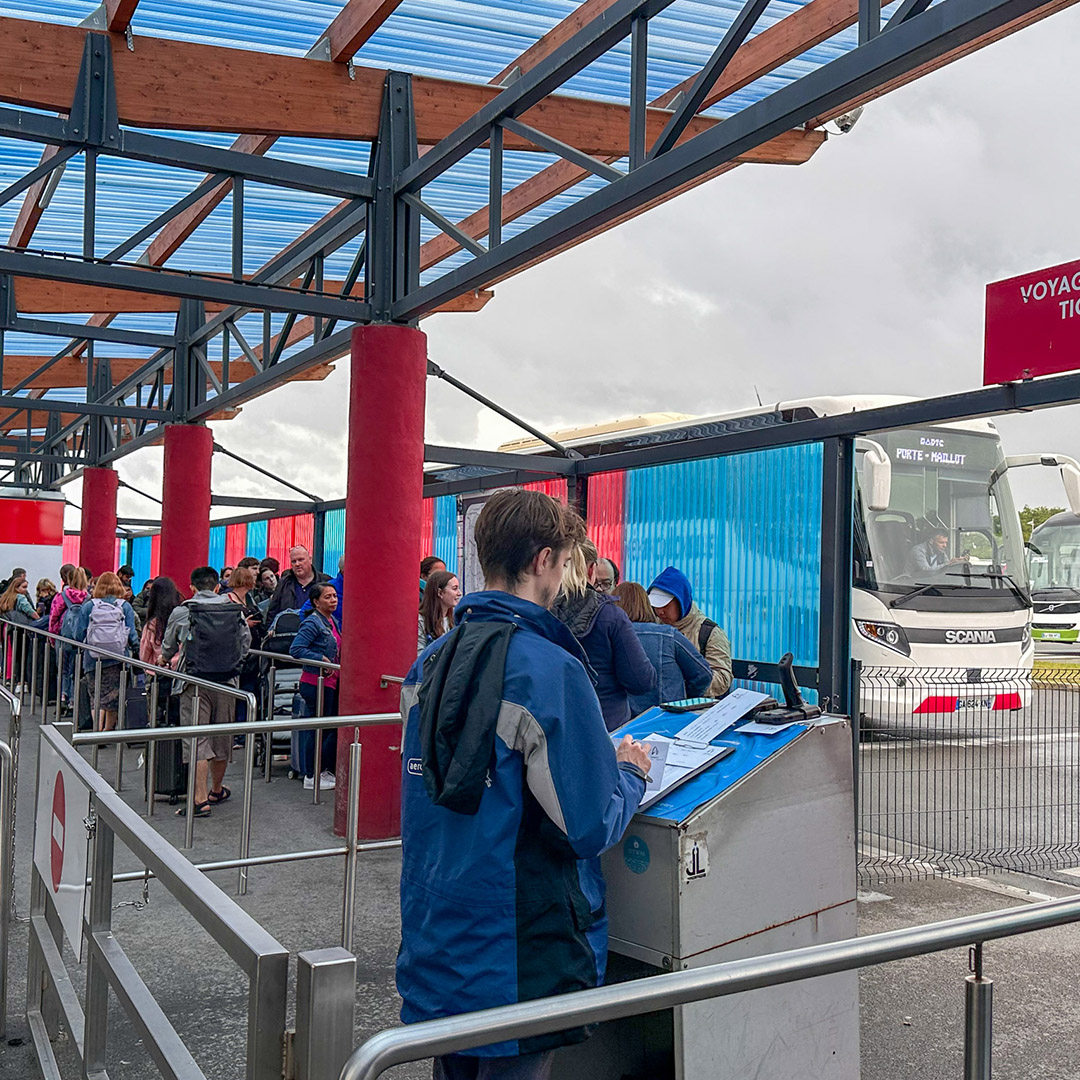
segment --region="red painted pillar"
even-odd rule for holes
[[[117,501],[118,475],[112,467],[87,467],[83,474],[82,505],[79,558],[81,565],[89,570],[95,576],[107,571],[116,571],[115,550],[117,523]]]
[[[192,424],[166,425],[164,439],[163,497],[159,574],[172,578],[185,598],[189,594],[191,570],[207,564],[209,549],[211,490],[212,433],[206,426]]]
[[[416,658],[416,627],[418,600],[417,543],[421,528],[426,360],[426,336],[418,330],[397,325],[367,325],[353,330],[349,421],[344,584],[343,668],[339,707],[341,715],[397,712],[399,705],[399,685],[379,686],[383,674],[403,676]],[[335,830],[340,836],[345,831],[349,745],[358,735],[362,746],[359,835],[363,840],[397,836],[400,827],[401,727],[398,723],[360,729],[345,727],[339,729],[335,795]]]

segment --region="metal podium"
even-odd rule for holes
[[[792,727],[771,735],[742,735],[738,726],[713,743],[732,746],[733,752],[634,818],[622,842],[604,856],[610,940],[609,982],[761,955],[856,936],[856,902],[851,730],[847,719],[825,717],[817,725]],[[602,1026],[588,1042],[557,1054],[556,1078],[597,1080],[799,1080],[855,1080],[859,1074],[858,983],[854,972],[749,992]],[[654,732],[674,736],[688,718],[656,708],[623,728],[638,737]]]

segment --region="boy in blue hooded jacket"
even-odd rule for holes
[[[457,609],[459,625],[428,647],[410,670],[402,690],[403,738],[401,944],[396,972],[404,1022],[413,1022],[598,986],[603,981],[608,941],[599,855],[621,838],[644,793],[650,757],[629,735],[616,748],[607,732],[581,649],[566,627],[546,610],[557,596],[572,546],[585,538],[579,515],[544,494],[516,489],[495,493],[478,518],[474,537],[488,590],[463,597]],[[552,1047],[586,1037],[582,1029],[529,1039],[508,1041],[435,1060],[435,1080],[541,1080],[550,1075]]]

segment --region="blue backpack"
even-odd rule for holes
[[[61,621],[60,632],[61,636],[68,639],[74,640],[76,636],[76,626],[82,604],[76,604],[68,597],[66,588],[62,594],[62,598],[65,605],[65,610]]]

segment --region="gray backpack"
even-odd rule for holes
[[[103,599],[92,599],[86,640],[92,658],[101,659],[104,653],[125,654],[128,646],[129,631],[121,605],[112,603]]]

